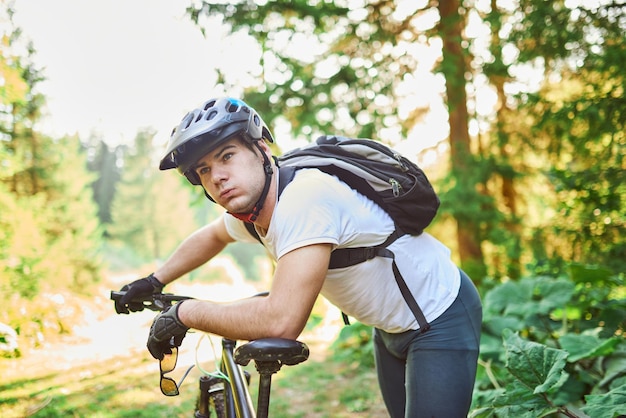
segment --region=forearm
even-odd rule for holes
[[[278,262],[269,296],[263,297],[254,297],[230,303],[219,303],[195,300],[183,302],[179,310],[180,320],[188,327],[238,340],[250,340],[262,338],[277,337],[296,339],[305,325],[324,281],[330,256],[331,245],[322,244],[304,247],[286,254]]]
[[[180,306],[179,313],[180,320],[188,327],[226,337],[235,340],[252,340],[263,338],[278,337],[296,339],[304,327],[305,323],[299,324],[285,319],[286,313],[266,297],[254,297],[233,302],[223,303],[195,300],[186,301]]]

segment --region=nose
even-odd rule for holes
[[[218,166],[214,167],[213,166],[208,177],[208,181],[210,181],[213,185],[217,186],[224,182],[228,179],[228,174],[226,170]]]

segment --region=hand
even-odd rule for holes
[[[145,297],[153,294],[160,293],[165,285],[160,282],[152,273],[149,276],[135,281],[122,287],[121,290],[127,292],[121,299],[115,301],[115,309],[118,314],[129,314],[129,311],[135,312],[144,310],[143,302],[133,302],[133,299]]]
[[[179,306],[185,301],[181,301],[171,307],[169,307],[159,314],[152,323],[147,343],[147,347],[153,357],[159,360],[163,359],[164,354],[172,354],[171,348],[180,346],[189,328],[182,323],[178,316],[178,312]]]

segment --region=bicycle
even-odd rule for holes
[[[276,374],[283,365],[296,365],[308,359],[309,350],[306,344],[299,341],[280,338],[268,338],[251,341],[236,347],[237,341],[222,337],[222,348],[219,363],[219,373],[202,374],[199,378],[199,392],[193,418],[210,418],[212,412],[217,418],[267,418],[269,409],[272,375]],[[178,383],[166,375],[175,369],[178,355],[178,348],[172,343],[172,352],[159,361],[160,371],[160,389],[165,396],[177,396],[183,381],[193,366],[186,371]],[[174,303],[193,298],[169,293],[158,293],[131,302],[141,303],[147,310],[162,311]],[[258,390],[256,411],[249,391],[250,376],[242,367],[248,365],[250,361],[254,362],[256,369],[260,376]],[[110,299],[120,300],[126,292],[120,291],[111,291]],[[263,293],[256,296],[268,295]]]

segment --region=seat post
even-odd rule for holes
[[[296,365],[306,360],[309,355],[309,349],[305,344],[296,340],[292,340],[280,338],[268,338],[251,341],[239,347],[235,352],[234,358],[237,363],[242,366],[246,366],[250,361],[254,361],[257,370],[260,376],[258,398],[257,417],[262,418],[266,418],[269,412],[269,403],[271,387],[271,379],[273,374],[278,372],[283,365]]]
[[[278,372],[281,367],[281,363],[278,361],[255,361],[256,370],[257,370],[260,376],[258,397],[257,404],[257,417],[262,418],[267,417],[269,413],[269,408],[271,388],[271,383],[272,375]]]

